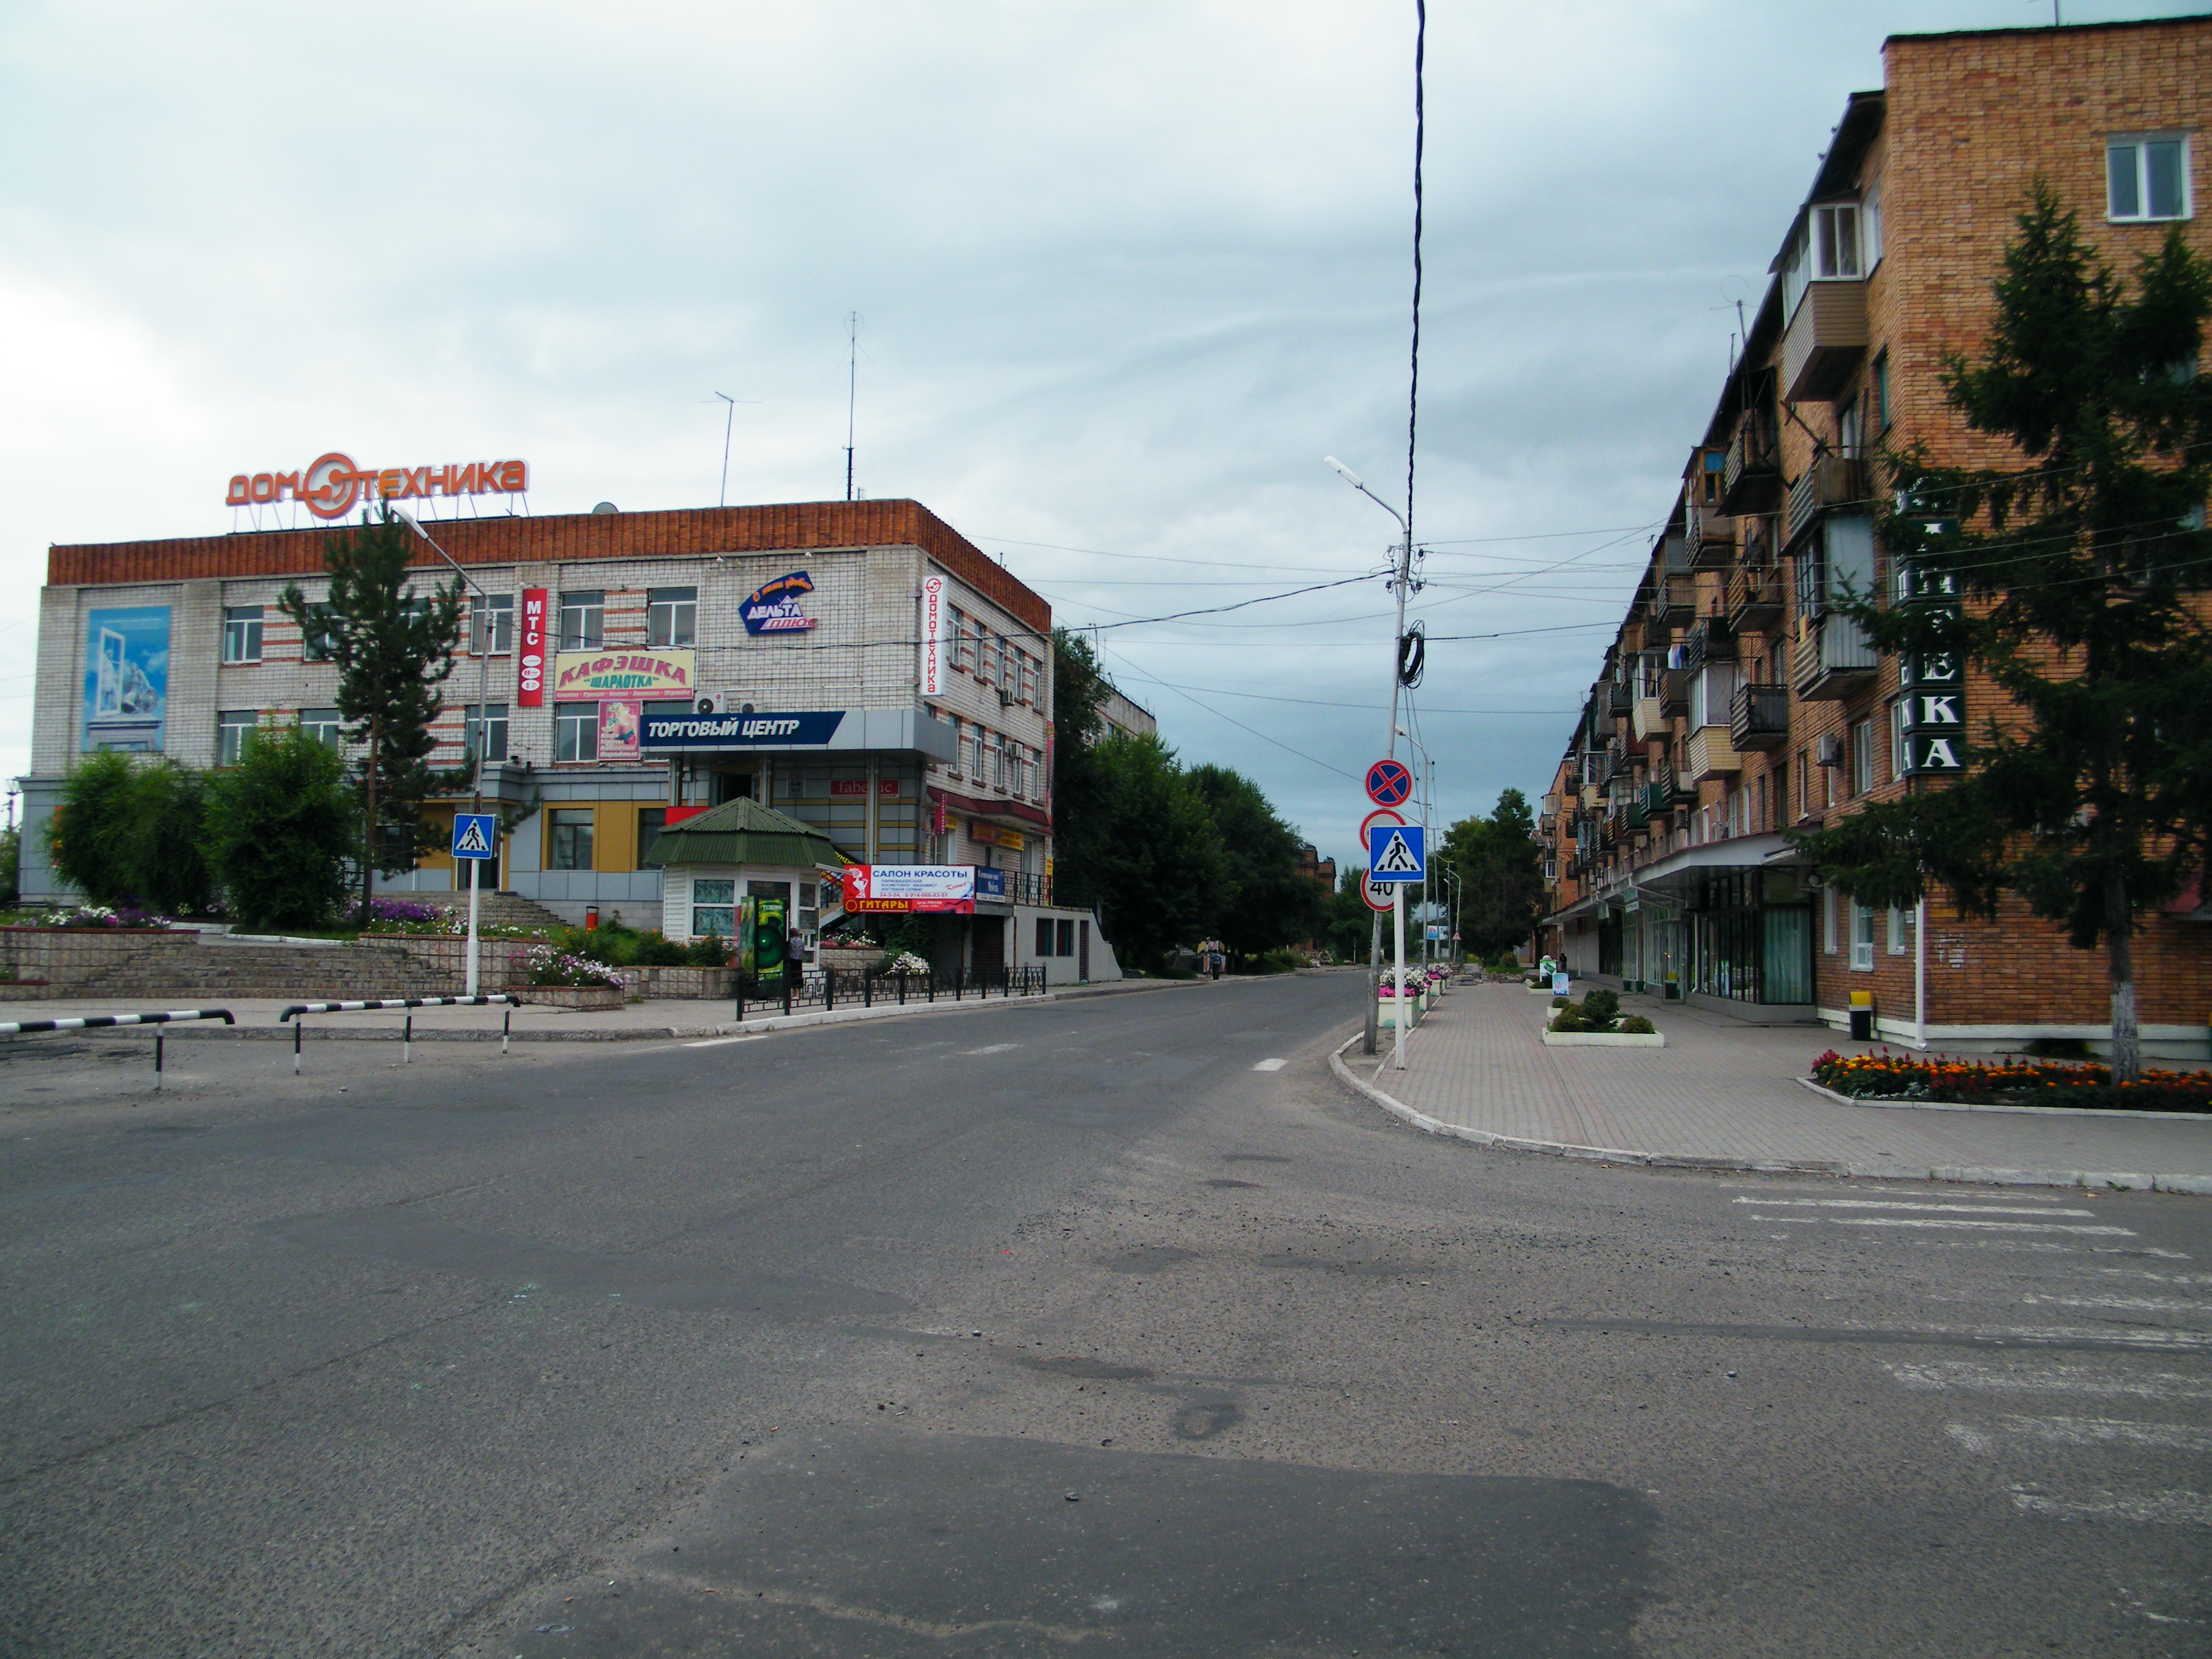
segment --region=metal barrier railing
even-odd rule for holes
[[[47,1032],[161,1024],[220,1018],[226,1025],[235,1025],[234,1015],[227,1009],[155,1012],[131,1014],[100,1015],[19,1022],[0,1023],[0,1036],[27,1035]],[[156,1030],[155,1049],[155,1090],[161,1091],[164,1065],[165,1033]]]
[[[442,1006],[508,1006],[502,1020],[501,1054],[508,1054],[513,1008],[523,1006],[521,998],[510,993],[482,995],[330,1001],[290,1005],[280,1012],[279,1022],[295,1024],[295,1076],[301,1074],[304,1017],[310,1014]],[[411,1063],[412,1012],[408,1012],[403,1032],[403,1063]]]
[[[963,968],[946,976],[933,970],[921,974],[889,974],[872,969],[816,969],[795,976],[787,974],[768,979],[739,975],[735,981],[735,1018],[743,1021],[749,1000],[786,1014],[811,1007],[830,1012],[840,1006],[872,1007],[878,1000],[903,1006],[910,1000],[933,1003],[943,994],[957,1002],[968,996],[1026,997],[1042,994],[1046,988],[1044,968],[1036,965],[977,974]]]

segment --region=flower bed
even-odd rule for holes
[[[1814,1060],[1811,1079],[1837,1093],[1863,1099],[1923,1101],[1938,1103],[1992,1104],[2212,1113],[2212,1072],[2146,1071],[2139,1084],[2115,1084],[2107,1066],[2051,1062],[2009,1056],[1985,1061],[1877,1053],[1848,1057],[1829,1049]]]
[[[529,951],[522,962],[527,986],[538,988],[611,988],[618,992],[624,988],[624,981],[619,970],[586,957],[557,951],[550,946],[541,946]]]

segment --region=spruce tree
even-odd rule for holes
[[[307,599],[296,583],[287,586],[279,605],[340,672],[337,703],[348,741],[362,746],[359,777],[362,797],[362,914],[367,915],[374,872],[395,876],[412,868],[435,841],[422,810],[438,780],[428,763],[435,744],[429,728],[444,706],[437,687],[449,676],[460,629],[464,583],[459,577],[418,599],[408,569],[419,544],[410,528],[387,508],[354,533],[332,536],[325,550],[329,594],[320,605]]]
[[[1895,504],[1879,526],[1893,570],[1887,594],[1858,594],[1838,607],[1907,663],[1963,663],[1973,669],[1955,777],[1915,777],[1911,793],[1798,839],[1822,876],[1858,901],[1876,906],[1914,903],[1932,884],[1948,890],[1964,911],[1994,919],[2007,891],[2065,929],[2075,949],[2105,948],[2111,984],[2112,1071],[2123,1081],[2142,1074],[2132,945],[2143,911],[2173,897],[2203,866],[2212,805],[2212,630],[2206,626],[2212,559],[2203,508],[2212,482],[2212,386],[2198,361],[2212,295],[2212,265],[2191,252],[2179,227],[2139,263],[2131,291],[2083,241],[2076,218],[2039,179],[1996,284],[1993,325],[1978,362],[1946,360],[1946,396],[1973,431],[2007,441],[2020,464],[1978,467],[1937,466],[1923,443],[1889,459]],[[1995,708],[1972,706],[1990,688]]]

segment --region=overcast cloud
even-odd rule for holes
[[[726,393],[737,398],[728,499],[748,503],[842,495],[848,312],[861,313],[857,484],[921,501],[1048,597],[1063,623],[1110,624],[1380,569],[1395,527],[1320,464],[1333,453],[1402,501],[1409,287],[1412,5],[1271,3],[393,4],[360,9],[18,2],[0,21],[0,770],[27,769],[36,599],[48,544],[226,532],[225,480],[338,449],[387,464],[526,456],[538,514],[711,505],[720,485]],[[1438,639],[1418,702],[1445,819],[1489,808],[1502,787],[1540,792],[1725,368],[1739,296],[1750,303],[1850,91],[1879,86],[1885,33],[2048,22],[2049,0],[1811,4],[1783,0],[1567,0],[1539,5],[1431,4],[1428,64],[1427,237],[1417,532],[1433,550],[1416,609]],[[1104,631],[1108,665],[1185,757],[1247,770],[1326,852],[1352,854],[1359,772],[1382,739],[1390,622],[1380,580],[1193,622]],[[2167,15],[2197,7],[2066,2],[2068,21]]]

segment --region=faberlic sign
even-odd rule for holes
[[[358,467],[348,455],[332,451],[319,457],[303,471],[235,475],[229,480],[225,504],[233,507],[296,501],[319,519],[341,519],[358,502],[380,500],[527,493],[528,465],[520,459],[399,468]]]

